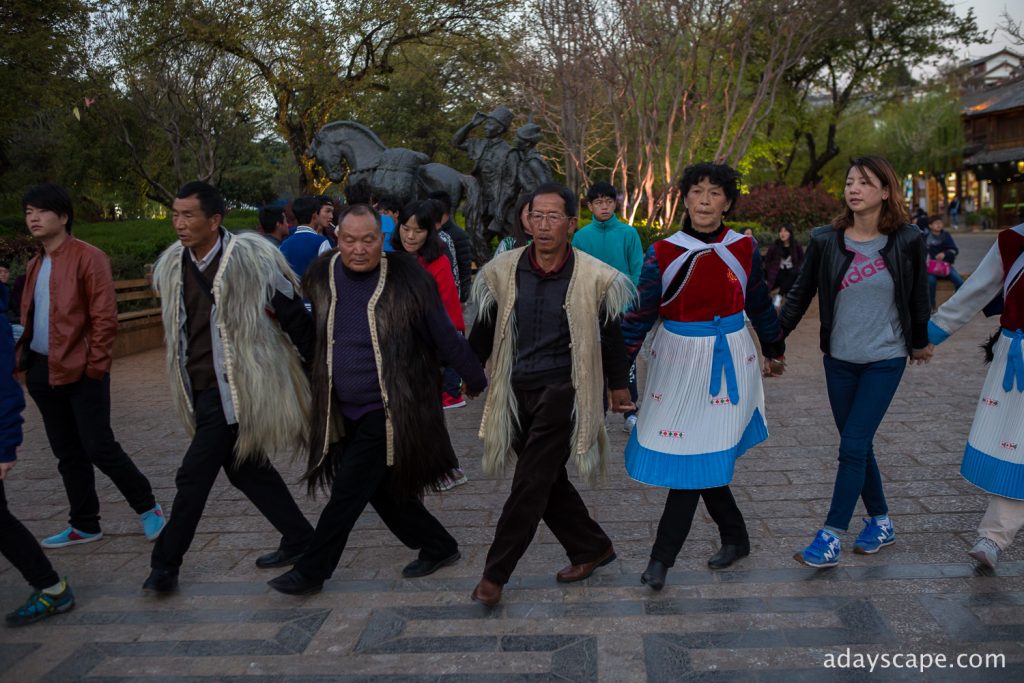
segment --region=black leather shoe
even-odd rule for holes
[[[459,551],[457,551],[449,557],[438,560],[418,559],[411,562],[402,569],[402,576],[405,578],[414,578],[426,576],[431,574],[443,567],[451,565],[460,559],[461,555]]]
[[[304,551],[290,552],[279,549],[258,557],[255,562],[257,567],[263,569],[274,568],[294,565],[303,557]]]
[[[144,591],[151,591],[156,593],[167,594],[178,591],[178,573],[175,571],[153,568],[149,576],[145,581],[142,587]]]
[[[269,581],[268,585],[279,592],[291,595],[306,595],[316,593],[321,591],[323,586],[323,580],[309,578],[296,569],[292,569],[284,574]]]
[[[667,573],[668,567],[658,560],[651,559],[646,569],[641,577],[641,582],[656,591],[660,591],[664,587]]]
[[[749,555],[750,551],[750,544],[738,545],[726,544],[715,555],[708,560],[708,566],[713,569],[722,569],[730,566],[739,560]]]

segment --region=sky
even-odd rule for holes
[[[1013,17],[1018,20],[1024,19],[1024,12],[1019,1],[1015,2],[1004,0],[953,0],[958,12],[962,17],[972,7],[980,29],[991,33],[1002,21],[1001,14],[1007,9]],[[975,44],[966,49],[961,56],[965,59],[978,58],[997,51],[1005,47],[1013,48],[1020,52],[1024,52],[1024,47],[1020,46],[1014,48],[1013,44],[1005,33],[998,31],[990,44]]]

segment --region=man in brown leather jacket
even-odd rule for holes
[[[41,247],[41,253],[28,262],[20,316],[25,329],[17,350],[18,370],[25,373],[28,392],[38,406],[70,503],[69,527],[41,541],[44,548],[58,548],[102,539],[94,466],[109,477],[139,516],[147,539],[156,539],[166,522],[149,482],[117,442],[110,426],[110,384],[111,352],[117,329],[116,299],[109,260],[102,251],[71,236],[74,209],[66,190],[56,185],[45,184],[30,189],[22,199],[27,227]]]

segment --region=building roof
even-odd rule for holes
[[[1017,52],[1008,48],[1004,48],[989,55],[969,61],[961,65],[961,68],[969,68],[989,61],[1001,55],[1006,54],[1015,57],[1019,60],[1024,59],[1024,56]]]
[[[990,150],[983,150],[971,156],[964,160],[964,166],[975,166],[983,164],[1000,163],[1024,160],[1024,147],[1018,147]]]
[[[970,117],[989,114],[1024,107],[1024,77],[1013,82],[990,89],[966,93],[962,96],[963,116]]]

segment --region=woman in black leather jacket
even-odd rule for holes
[[[796,327],[816,293],[819,301],[820,335],[829,400],[840,435],[839,464],[830,509],[824,525],[809,546],[795,555],[796,560],[814,568],[838,565],[841,547],[839,535],[848,529],[858,498],[862,498],[869,516],[854,544],[854,553],[871,554],[896,541],[872,441],[903,375],[909,354],[911,364],[929,360],[927,325],[930,311],[924,241],[919,230],[910,224],[899,193],[901,184],[890,164],[881,157],[869,156],[851,160],[844,193],[846,209],[831,224],[813,230],[803,266],[789,294],[779,319],[786,334]]]

